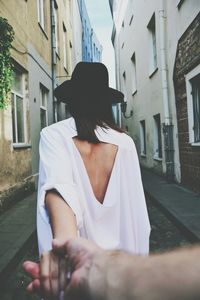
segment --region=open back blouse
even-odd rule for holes
[[[46,190],[56,189],[73,211],[76,217],[77,226],[79,235],[95,242],[104,249],[120,249],[140,254],[147,254],[149,250],[149,240],[150,228],[147,210],[144,196],[139,165],[136,149],[132,139],[128,135],[116,131],[112,129],[97,128],[96,133],[100,141],[116,145],[118,148],[113,167],[103,202],[102,204],[97,200],[93,192],[91,185],[84,163],[80,154],[73,141],[73,137],[77,136],[77,132],[75,122],[73,118],[68,119],[57,123],[43,129],[41,133],[40,146],[40,161],[38,191],[37,218],[37,226],[39,249],[40,253],[51,249],[52,235],[48,214],[44,202]]]

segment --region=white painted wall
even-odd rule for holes
[[[169,1],[155,0],[148,1],[144,0],[114,0],[114,11],[113,15],[116,28],[116,34],[114,42],[116,54],[116,71],[118,71],[117,79],[117,88],[122,90],[125,93],[127,102],[127,116],[132,109],[133,111],[133,117],[129,119],[122,119],[123,126],[128,126],[129,131],[135,142],[139,153],[140,153],[140,121],[145,119],[146,125],[146,137],[147,153],[146,157],[140,157],[141,164],[149,168],[153,168],[162,173],[166,173],[165,155],[164,146],[163,149],[163,157],[162,161],[154,159],[154,121],[153,116],[160,113],[162,124],[165,119],[165,114],[163,102],[161,65],[161,44],[160,35],[161,31],[159,19],[159,13],[163,2],[165,7],[166,24],[165,28],[166,34],[165,38],[166,46],[167,78],[168,82],[169,112],[174,128],[175,166],[175,172],[176,180],[180,182],[180,168],[178,142],[176,114],[175,99],[173,81],[173,71],[177,45],[179,39],[189,25],[198,13],[200,9],[200,0],[182,1],[182,5],[178,8],[176,4],[180,1],[168,0]],[[155,12],[156,24],[157,62],[158,70],[149,78],[149,32],[147,26],[151,18]],[[137,92],[132,96],[132,89],[133,85],[132,81],[133,71],[131,58],[135,51],[136,68]],[[124,87],[124,82],[123,73],[126,72],[126,86]],[[164,145],[163,134],[162,136],[162,147]]]

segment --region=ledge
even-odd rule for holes
[[[158,67],[156,67],[156,69],[149,74],[149,78],[152,78],[154,74],[158,71]]]
[[[48,41],[48,36],[46,32],[41,25],[39,21],[38,24],[38,25],[41,30]]]
[[[32,147],[31,144],[13,144],[13,149],[28,149]]]

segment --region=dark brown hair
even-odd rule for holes
[[[70,113],[74,117],[76,125],[77,131],[77,135],[80,140],[84,140],[94,144],[101,143],[95,133],[96,126],[99,126],[106,129],[111,128],[119,132],[125,132],[116,125],[114,119],[112,109],[112,105],[111,101],[104,96],[104,98],[98,95],[94,97],[83,97],[79,98],[75,97],[69,101],[68,105]]]

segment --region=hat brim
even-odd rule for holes
[[[74,91],[74,87],[71,80],[67,80],[69,81],[65,81],[54,90],[54,94],[58,101],[67,103],[68,102],[72,99],[75,93]],[[115,89],[109,87],[105,90],[104,95],[104,96],[108,98],[113,104],[122,103],[124,99],[124,94],[121,92]],[[77,90],[76,93],[77,95]]]

